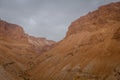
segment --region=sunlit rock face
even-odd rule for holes
[[[118,3],[112,3],[98,8],[98,10],[91,12],[84,16],[79,18],[70,25],[69,29],[65,38],[57,44],[56,45],[56,46],[46,53],[42,55],[36,59],[35,63],[37,63],[36,67],[30,71],[29,72],[32,77],[32,79],[39,80],[119,80],[120,78],[120,52],[120,2],[116,2]]]

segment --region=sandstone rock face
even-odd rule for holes
[[[50,49],[50,48],[55,42],[55,41],[44,39],[46,38],[38,38],[33,36],[29,36],[29,35],[25,33],[22,27],[18,25],[9,23],[5,21],[1,20],[0,23],[0,40],[5,40],[18,43],[18,42],[21,43],[19,42],[24,43],[26,43],[30,45],[30,46],[34,48],[38,48],[38,50],[42,52],[42,51],[46,51]]]
[[[24,30],[19,26],[15,24],[12,24],[2,20],[0,20],[0,80],[30,80],[30,78],[29,74],[26,72],[30,70],[34,67],[35,63],[34,65],[34,60],[44,52],[50,49],[50,47],[51,49],[54,43],[55,45],[55,42],[50,40],[46,40],[45,38],[36,38],[32,36],[30,36],[24,32]]]
[[[4,39],[2,38],[6,39],[10,39],[14,40],[23,41],[27,40],[27,38],[26,34],[25,34],[23,29],[21,28],[23,27],[17,26],[19,25],[9,23],[2,20],[0,20],[0,39]]]
[[[115,3],[111,4],[99,7],[99,9],[95,11],[91,12],[90,12],[86,15],[78,19],[71,24],[67,33],[67,36],[69,36],[69,35],[84,31],[92,32],[95,31],[99,30],[100,28],[104,28],[105,25],[109,23],[111,23],[111,24],[115,21],[120,21],[119,10],[120,12],[120,7],[119,3],[113,4]]]
[[[28,42],[33,46],[36,48],[35,51],[38,50],[42,52],[49,50],[51,47],[52,49],[52,47],[55,43],[55,41],[49,40],[48,40],[45,38],[37,38],[32,36],[28,36]]]
[[[118,3],[112,3],[101,7],[97,10],[93,12],[88,13],[87,15],[80,18],[75,21],[71,24],[67,33],[66,37],[53,48],[49,51],[42,55],[36,59],[35,63],[39,64],[29,72],[32,77],[32,79],[39,80],[119,80],[120,78],[120,52],[120,2],[116,2]]]

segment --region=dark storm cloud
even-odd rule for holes
[[[120,0],[0,0],[0,17],[4,20],[21,25],[25,30],[26,32],[35,36],[43,36],[49,38],[47,39],[59,40],[63,38],[67,30],[67,29],[71,22],[83,15],[87,14],[90,11],[92,11],[98,8],[98,6],[112,2],[120,1]]]

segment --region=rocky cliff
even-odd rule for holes
[[[6,39],[7,41],[7,39],[15,41],[15,40],[20,41],[27,41],[27,36],[24,32],[23,28],[18,25],[9,23],[5,21],[1,20],[0,21],[0,39]]]
[[[29,74],[26,72],[31,69],[32,69],[35,64],[34,65],[34,60],[44,52],[50,50],[48,49],[52,48],[53,44],[55,44],[55,42],[50,40],[48,40],[44,38],[38,38],[31,36],[30,36],[24,32],[23,28],[18,25],[9,23],[5,21],[1,20],[0,21],[0,80],[29,80]]]
[[[39,64],[33,69],[29,72],[32,77],[32,79],[39,80],[119,80],[120,78],[120,2],[116,2],[118,3],[112,3],[98,8],[98,10],[91,12],[84,16],[79,18],[70,25],[69,29],[65,38],[60,42],[52,49],[36,59],[35,63]]]
[[[18,43],[24,43],[28,44],[32,47],[33,45],[33,48],[39,48],[39,52],[40,50],[43,51],[47,51],[55,42],[56,41],[48,40],[45,38],[39,38],[32,36],[29,35],[25,33],[22,27],[18,25],[9,23],[5,21],[1,20],[0,21],[0,40],[2,40],[15,43],[15,42]]]

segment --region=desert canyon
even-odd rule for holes
[[[65,38],[58,42],[52,41],[53,40],[48,40],[45,38],[39,38],[32,36],[31,36],[24,32],[23,28],[21,26],[1,20],[0,21],[0,80],[120,80],[120,2],[115,2],[117,3],[111,3],[100,7],[96,10],[85,15],[72,22],[67,31]]]

